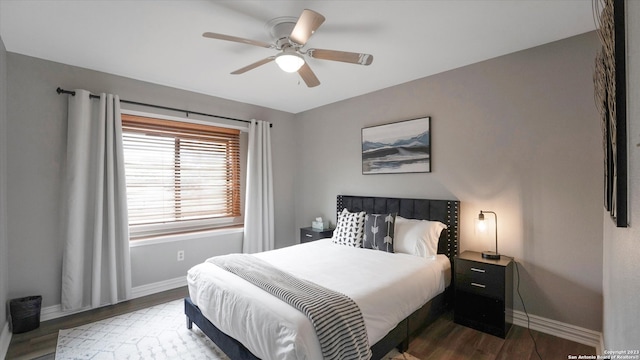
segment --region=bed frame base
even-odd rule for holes
[[[255,356],[242,344],[238,341],[222,332],[205,317],[197,306],[196,307],[188,296],[185,300],[185,313],[187,317],[187,328],[192,330],[192,324],[194,323],[224,352],[230,359],[257,360],[261,360]]]
[[[447,289],[444,293],[440,294],[402,321],[382,339],[371,347],[372,353],[372,359],[381,359],[390,351],[395,347],[401,352],[405,352],[408,348],[412,336],[430,324],[442,314],[446,311],[449,303],[447,300],[450,289]],[[185,305],[185,312],[187,319],[187,328],[192,329],[193,322],[228,356],[232,359],[253,360],[260,360],[256,356],[251,353],[242,343],[222,332],[205,317],[197,306],[188,297],[184,299]]]

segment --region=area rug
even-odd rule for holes
[[[184,300],[177,300],[69,329],[64,329],[59,331],[55,356],[55,360],[72,360],[81,359],[104,360],[136,359],[143,360],[152,359],[161,360],[185,359],[230,360],[194,323],[193,330],[186,329],[186,318],[184,312]],[[402,354],[394,350],[385,356],[383,360],[420,360],[406,353]]]
[[[192,330],[187,329],[183,299],[154,306],[70,329],[60,330],[55,355],[55,360],[88,359],[96,360],[111,359],[146,359],[200,359],[225,360],[229,359],[203,332],[194,325]]]
[[[394,349],[386,355],[385,356],[382,360],[420,360],[420,359],[409,354],[405,352],[406,353],[400,353],[396,350]]]

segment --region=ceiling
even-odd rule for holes
[[[296,113],[502,55],[587,32],[595,29],[591,0],[502,0],[382,1],[307,1],[113,0],[0,0],[0,34],[8,51],[214,96]],[[276,53],[275,50],[201,37],[204,32],[216,32],[271,43],[265,24],[271,19],[283,16],[298,17],[305,7],[325,15],[326,20],[308,42],[306,47],[369,53],[374,55],[373,64],[366,66],[306,58],[321,83],[320,87],[308,88],[298,75],[285,73],[272,62],[240,75],[230,75],[232,71]]]

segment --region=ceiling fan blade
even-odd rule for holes
[[[310,57],[318,59],[327,60],[337,61],[355,64],[366,65],[370,65],[373,61],[373,55],[361,53],[357,53],[340,51],[333,50],[315,49],[309,49],[307,53]]]
[[[231,74],[238,75],[236,74],[241,74],[253,69],[270,62],[274,60],[276,56],[271,56],[264,59],[258,61],[239,69],[232,72]]]
[[[300,16],[296,24],[289,37],[292,41],[300,45],[305,45],[308,40],[313,34],[320,26],[325,20],[324,16],[312,10],[305,9]]]
[[[267,48],[272,48],[275,47],[271,44],[264,42],[253,40],[238,37],[227,35],[209,32],[204,32],[203,37],[209,38],[229,41],[241,43]]]
[[[301,68],[298,71],[299,74],[308,87],[314,87],[320,85],[320,82],[314,73],[311,69],[306,62],[305,62]]]

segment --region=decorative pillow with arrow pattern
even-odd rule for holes
[[[396,214],[367,214],[365,217],[364,229],[363,246],[364,248],[377,250],[394,253],[394,244],[395,222]]]

